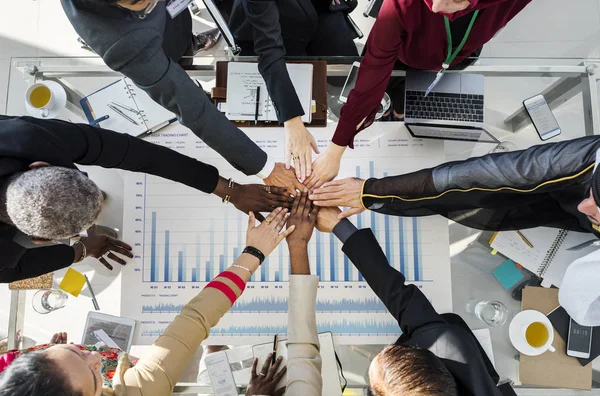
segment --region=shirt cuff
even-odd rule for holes
[[[354,148],[354,138],[356,134],[356,125],[354,125],[350,122],[348,122],[342,117],[338,122],[335,133],[332,138],[332,142],[339,146]]]
[[[267,159],[265,165],[260,172],[259,172],[255,175],[261,179],[264,179],[268,177],[273,171],[275,167],[275,162],[272,160],[267,156]]]
[[[334,234],[342,243],[346,242],[348,238],[358,230],[348,219],[342,219],[333,229]]]

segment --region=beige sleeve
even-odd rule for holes
[[[170,395],[178,379],[203,340],[208,337],[210,328],[216,325],[220,319],[231,307],[231,301],[219,290],[212,288],[206,288],[185,306],[154,344],[148,357],[142,359],[125,373],[124,378],[125,395],[159,396]],[[217,280],[226,285],[239,297],[241,290],[232,282],[225,278],[217,278]]]
[[[316,319],[316,299],[319,277],[312,275],[291,275],[289,284],[290,288],[288,300],[288,335],[287,346],[288,350],[287,375],[287,383],[286,396],[318,396],[322,395],[321,358],[319,351],[320,346],[317,332]]]

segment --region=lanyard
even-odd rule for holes
[[[462,40],[454,52],[452,52],[453,44],[452,40],[452,36],[449,19],[444,16],[445,27],[448,39],[448,53],[446,59],[442,65],[442,69],[438,72],[436,78],[427,90],[425,96],[427,96],[431,91],[438,83],[442,78],[445,72],[450,66],[453,61],[462,49],[466,42],[470,34],[472,28],[479,13],[479,10],[476,10],[473,15]]]

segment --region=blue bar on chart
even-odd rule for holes
[[[170,231],[166,230],[165,231],[165,244],[164,265],[164,281],[166,282],[170,281],[169,265],[170,235]]]
[[[339,281],[339,277],[337,275],[337,252],[335,248],[336,248],[336,238],[333,233],[329,233],[330,241],[329,239],[330,245],[330,253],[329,257],[330,261],[330,281]]]
[[[264,282],[268,281],[269,279],[269,258],[271,257],[266,257],[261,266],[261,281]]]
[[[151,263],[150,267],[151,271],[151,281],[153,282],[157,281],[156,277],[158,270],[157,266],[156,249],[156,212],[152,212],[151,219]]]
[[[211,281],[216,274],[213,274],[212,269],[212,265],[216,265],[214,247],[215,240],[214,237],[214,220],[211,219],[210,222],[209,235],[210,233],[210,246],[209,250],[210,255],[209,262],[207,262],[207,274],[209,274],[208,278],[209,278]]]
[[[186,270],[184,260],[184,252],[179,250],[178,255],[178,282],[184,282],[185,280],[185,272]]]
[[[399,241],[398,241],[400,261],[400,272],[406,277],[407,274],[406,271],[407,251],[406,238],[404,227],[404,217],[398,217],[399,235]]]
[[[200,240],[199,235],[196,235],[196,267],[194,273],[194,275],[192,281],[195,282],[199,282],[200,280],[201,268],[200,270],[201,264],[201,253]]]
[[[322,245],[321,247],[322,242],[321,237],[322,239],[322,235],[319,231],[317,234],[316,251],[316,260],[317,262],[316,267],[317,275],[321,281],[324,281],[324,272],[322,268],[323,263],[322,262],[321,252],[322,250]]]
[[[414,266],[414,280],[418,281],[422,280],[422,273],[420,251],[420,239],[418,223],[418,219],[415,217],[412,218],[413,232],[413,244]]]

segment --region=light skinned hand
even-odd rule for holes
[[[348,179],[334,180],[326,183],[321,187],[314,190],[309,196],[316,206],[327,207],[348,207],[348,209],[340,213],[339,218],[345,218],[362,212],[365,210],[361,202],[361,196],[364,180],[356,178],[346,178]]]
[[[286,168],[289,169],[292,164],[296,171],[296,176],[299,181],[302,182],[311,175],[312,167],[312,150],[317,154],[320,153],[318,149],[317,144],[313,136],[306,128],[300,117],[296,117],[284,123],[285,131],[286,153]]]
[[[338,207],[324,207],[319,209],[317,216],[317,222],[316,227],[318,231],[330,233],[333,232],[333,228],[342,220],[338,217],[341,211]]]
[[[269,176],[263,180],[266,185],[286,187],[293,195],[296,190],[301,191],[307,191],[306,187],[300,182],[296,176],[295,170],[294,168],[286,169],[286,165],[284,163],[278,162]]]
[[[280,242],[293,232],[294,226],[289,227],[283,233],[282,231],[287,221],[289,215],[287,209],[283,208],[277,208],[267,216],[267,218],[256,227],[256,218],[253,212],[249,212],[248,232],[247,230],[246,246],[252,246],[261,251],[266,257],[275,249]]]
[[[346,147],[339,146],[333,143],[331,143],[327,150],[314,161],[312,168],[313,168],[312,175],[302,183],[310,190],[321,187],[325,183],[335,178],[339,172],[341,159]]]

